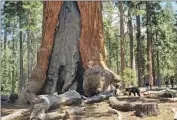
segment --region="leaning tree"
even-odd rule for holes
[[[98,65],[106,69],[108,69],[106,66],[106,53],[104,40],[103,36],[102,9],[101,2],[95,1],[90,2],[76,1],[63,1],[65,2],[57,1],[44,1],[43,16],[43,28],[42,41],[41,46],[37,54],[37,63],[32,73],[29,81],[24,87],[24,88],[20,94],[19,99],[20,103],[27,103],[26,96],[27,93],[44,94],[50,94],[56,92],[60,94],[65,92],[69,90],[76,90],[82,93],[83,73],[88,67],[87,65],[89,61],[92,61],[94,65]]]

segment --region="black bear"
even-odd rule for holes
[[[138,96],[140,96],[140,92],[139,88],[135,87],[129,87],[131,88],[126,88],[125,91],[129,92],[129,96],[131,96],[131,93],[133,93],[135,97],[137,93]]]
[[[18,95],[16,94],[11,93],[10,97],[9,98],[11,103],[15,103],[18,98]]]

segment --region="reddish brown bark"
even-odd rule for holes
[[[42,88],[46,78],[46,73],[48,68],[49,58],[51,54],[51,52],[53,45],[53,41],[55,29],[62,3],[61,1],[56,1],[48,2],[50,1],[46,1],[44,2],[43,23],[43,36],[41,46],[37,54],[37,63],[33,71],[32,72],[29,83],[28,82],[23,92],[21,93],[19,101],[20,103],[24,103],[26,102],[25,97],[25,93],[27,92],[38,93],[41,89]],[[31,89],[32,88],[34,89]]]
[[[83,65],[86,70],[88,67],[88,62],[92,61],[94,65],[97,64],[104,68],[107,68],[114,75],[114,79],[118,79],[119,77],[106,67],[106,50],[104,44],[105,46],[103,35],[102,11],[102,9],[101,2],[96,1],[92,2],[84,2],[78,1],[78,6],[80,10],[81,20],[81,24],[82,28],[80,40],[80,51]],[[46,78],[46,73],[49,67],[49,58],[50,58],[53,46],[54,34],[59,13],[61,8],[62,2],[55,1],[51,2],[44,2],[43,23],[43,38],[41,46],[39,51],[37,55],[37,64],[33,71],[31,75],[30,81],[27,85],[23,93],[21,98],[24,100],[27,92],[37,93],[41,91]]]
[[[55,1],[51,2],[49,1],[45,1],[44,3],[44,7],[43,24],[46,26],[43,26],[43,38],[41,46],[38,52],[37,59],[37,64],[35,68],[32,73],[31,78],[31,80],[34,80],[40,82],[39,90],[41,88],[44,82],[46,77],[46,73],[48,68],[49,58],[51,54],[51,52],[53,45],[53,41],[55,29],[56,24],[58,19],[58,15],[60,11],[62,3],[61,1]]]
[[[97,64],[103,67],[107,67],[105,66],[106,58],[106,52],[104,44],[103,32],[102,15],[102,9],[101,2],[99,1],[86,2],[84,1],[78,1],[78,5],[80,10],[82,27],[80,42],[80,51],[82,58],[83,65],[86,70],[88,68],[87,65],[89,61],[93,61],[93,64]]]

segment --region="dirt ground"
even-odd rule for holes
[[[103,102],[87,105],[86,106],[86,113],[84,115],[80,116],[75,116],[75,120],[117,120],[117,115],[113,113],[110,113],[109,110],[113,109],[109,106],[108,101],[108,100]],[[135,116],[134,113],[135,112],[120,112],[122,117],[122,120],[173,120],[174,114],[173,110],[171,109],[176,109],[177,111],[177,103],[170,103],[164,102],[166,103],[159,102],[158,105],[159,105],[160,113],[158,116],[154,117],[148,117],[140,118]],[[9,103],[1,106],[1,116],[5,116],[18,110],[18,109],[30,107],[28,106],[21,106],[10,104]],[[119,100],[128,100],[129,98],[128,99],[124,98],[119,98]],[[136,100],[140,98],[138,98],[133,99]]]

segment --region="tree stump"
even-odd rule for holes
[[[135,107],[135,112],[136,116],[140,117],[147,116],[157,116],[159,114],[159,110],[158,105],[157,103],[140,103],[142,104],[137,104]]]

